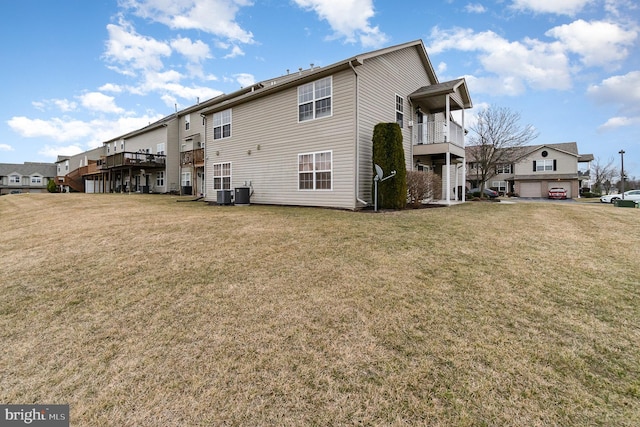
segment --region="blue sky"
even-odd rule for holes
[[[640,7],[635,0],[509,0],[487,1],[266,0],[24,0],[4,2],[0,22],[1,47],[0,162],[55,161],[56,155],[72,154],[98,146],[104,141],[139,128],[162,117],[206,99],[313,64],[323,66],[365,52],[422,38],[440,81],[466,77],[474,105],[473,112],[489,105],[507,107],[521,114],[523,124],[531,124],[540,132],[536,144],[576,141],[581,153],[592,153],[604,163],[610,160],[619,168],[621,149],[625,150],[625,168],[630,176],[640,177]]]

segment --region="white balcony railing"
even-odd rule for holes
[[[464,148],[464,132],[461,126],[453,122],[449,122],[449,132],[447,132],[447,123],[444,121],[436,121],[417,124],[414,134],[414,145],[421,144],[425,144],[444,143],[449,142]]]

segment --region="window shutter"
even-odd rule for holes
[[[533,172],[537,171],[536,170],[536,161],[533,161]]]
[[[553,170],[556,171],[557,169],[557,160],[554,159],[553,162]]]

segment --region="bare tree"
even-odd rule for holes
[[[495,175],[496,166],[503,164],[511,164],[519,153],[519,148],[537,138],[538,134],[532,124],[520,125],[521,115],[505,107],[491,106],[478,112],[476,124],[470,127],[472,134],[469,139],[469,145],[473,147],[471,151],[471,161],[476,162],[477,174],[480,184],[481,195],[485,195],[483,191],[488,179]]]
[[[612,181],[614,177],[615,171],[613,158],[609,158],[605,164],[598,156],[594,162],[591,166],[591,170],[595,184],[597,192],[601,194],[604,186],[606,192],[608,193],[610,186],[606,186],[605,184]]]

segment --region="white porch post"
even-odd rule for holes
[[[451,142],[450,133],[450,96],[448,95],[447,94],[445,99],[446,105],[446,115],[445,119],[446,129],[446,133],[445,138],[446,136],[446,142],[449,143]]]
[[[464,107],[461,110],[462,139],[463,145],[463,149],[465,149],[465,157],[463,158],[462,175],[463,188],[461,201],[464,202],[466,201],[466,151],[465,122],[465,112]]]
[[[446,181],[445,179],[446,185],[446,199],[445,199],[448,205],[450,203],[451,189],[450,183],[451,179],[450,175],[451,157],[450,153],[448,150],[446,153]]]

